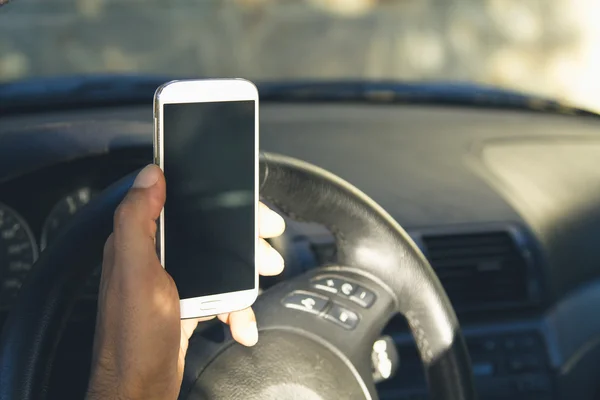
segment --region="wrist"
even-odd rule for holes
[[[173,395],[171,394],[172,390],[168,390],[168,385],[161,385],[157,382],[153,383],[137,384],[132,379],[128,379],[124,377],[117,377],[115,374],[103,372],[99,374],[97,373],[92,375],[84,400],[159,400],[176,399],[178,391]]]
[[[106,399],[125,400],[135,400],[128,398],[124,397],[115,387],[115,386],[93,380],[91,380],[85,395],[85,400],[102,400]]]
[[[90,384],[85,396],[85,400],[105,400],[109,399],[114,400],[136,400],[147,399],[149,398],[140,394],[136,395],[125,393],[111,385],[106,385]]]
[[[87,391],[86,390],[85,400],[104,400],[108,399],[115,400],[139,400],[147,398],[140,391],[135,391],[128,387],[125,387],[116,375],[107,371],[95,371],[91,376]]]

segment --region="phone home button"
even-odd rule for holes
[[[202,302],[200,306],[200,309],[205,310],[213,310],[217,308],[220,302],[220,300],[210,300],[208,301]]]

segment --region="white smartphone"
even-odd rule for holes
[[[259,242],[257,220],[259,202],[258,195],[258,90],[252,82],[240,79],[213,79],[209,80],[186,80],[167,82],[156,90],[154,101],[154,120],[155,126],[154,149],[155,162],[164,172],[167,185],[167,199],[159,221],[157,248],[162,265],[175,281],[179,292],[182,319],[202,317],[240,310],[252,306],[258,295],[257,251]]]

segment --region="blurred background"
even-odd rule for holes
[[[467,82],[490,85],[547,97],[600,112],[600,1],[596,0],[14,0],[0,9],[0,81],[4,82],[31,77],[116,72],[130,72],[189,77],[239,76],[255,80],[342,79]]]

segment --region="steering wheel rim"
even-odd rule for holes
[[[402,313],[407,319],[421,356],[432,399],[476,399],[468,353],[455,313],[444,290],[428,262],[404,230],[376,203],[349,183],[322,169],[302,161],[275,154],[264,154],[261,158],[261,196],[272,203],[293,219],[322,223],[337,237],[339,265],[335,271],[356,281],[366,280],[366,285],[378,285],[382,299],[389,295],[387,310],[379,310],[374,325],[379,332],[393,314]],[[83,209],[59,240],[42,254],[23,287],[4,326],[0,342],[0,399],[34,399],[43,398],[55,350],[71,310],[86,278],[101,257],[105,240],[111,232],[114,211],[131,186],[136,174],[131,174],[114,184]],[[309,281],[304,280],[281,285],[260,298],[255,306],[261,330],[274,323],[268,319],[269,312],[261,313],[266,304],[271,304],[295,284],[303,285]],[[207,385],[202,376],[210,376],[210,368],[217,356],[210,357],[201,349],[194,354],[206,360],[204,369],[193,369],[192,376],[183,377],[195,385]],[[344,348],[342,344],[333,344],[332,349]],[[369,391],[374,392],[374,386],[369,383]]]

